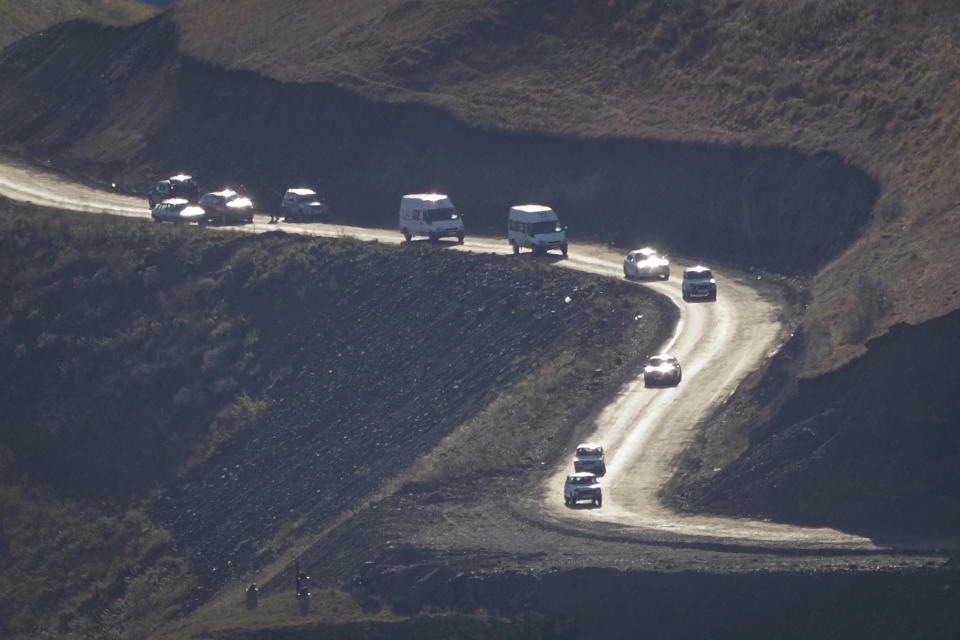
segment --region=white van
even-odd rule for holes
[[[456,237],[459,243],[464,243],[464,226],[462,218],[458,213],[449,197],[443,194],[409,194],[402,196],[399,214],[399,225],[404,238],[409,242],[413,236],[427,236],[433,242],[442,237]]]
[[[549,207],[538,205],[529,204],[511,207],[508,219],[508,242],[512,245],[514,254],[519,253],[521,247],[529,247],[535,253],[543,253],[551,249],[559,249],[563,256],[567,256],[568,248],[566,233],[566,227],[561,224],[555,212]]]

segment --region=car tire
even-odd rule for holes
[[[562,255],[565,259],[568,255],[568,246],[567,244],[563,244],[561,248]]]
[[[429,241],[431,244],[435,244],[438,242],[438,238],[435,233],[430,232],[429,237]]]
[[[459,234],[457,237],[458,243],[459,244],[461,245],[464,244],[464,236],[463,234]]]
[[[598,508],[602,507],[602,495],[596,497],[595,502],[595,503]]]
[[[518,255],[520,251],[520,249],[519,245],[515,241],[511,241],[512,248],[513,252],[514,255]]]
[[[403,230],[402,228],[402,233],[406,242],[411,242],[412,237],[411,234],[408,229],[404,228]]]
[[[716,301],[717,297],[716,291],[715,293],[714,291],[709,298],[710,301]]]

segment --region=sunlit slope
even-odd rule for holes
[[[59,22],[76,19],[86,19],[113,25],[129,24],[143,20],[154,14],[155,8],[136,0],[0,0],[0,48],[27,35],[39,31]]]

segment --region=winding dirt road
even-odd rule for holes
[[[683,264],[674,263],[672,280],[643,284],[671,299],[682,311],[676,333],[662,349],[677,355],[684,369],[683,381],[677,388],[645,389],[641,378],[626,384],[600,416],[590,439],[603,443],[608,452],[607,473],[603,480],[605,502],[602,509],[564,507],[561,491],[563,478],[573,465],[564,463],[538,488],[522,499],[550,527],[586,536],[601,522],[607,530],[614,526],[620,535],[641,540],[666,536],[671,540],[696,544],[742,545],[760,549],[822,550],[867,552],[880,550],[871,540],[830,529],[801,527],[751,520],[702,516],[681,516],[661,506],[656,494],[672,473],[673,459],[693,440],[698,424],[716,404],[730,396],[744,377],[777,351],[785,332],[778,319],[779,303],[761,292],[744,275],[718,273],[718,300],[714,303],[686,303],[681,300],[679,277]],[[14,159],[0,157],[0,196],[41,205],[94,213],[150,218],[144,200],[83,186],[51,172],[25,166]],[[249,232],[279,230],[329,237],[352,237],[363,240],[398,244],[403,240],[398,231],[322,224],[267,224],[267,217],[258,215],[253,224],[235,228]],[[622,255],[597,245],[571,244],[569,259],[556,264],[609,277],[622,277]],[[464,246],[448,245],[451,249],[482,252],[507,253],[511,250],[504,239],[469,236]]]

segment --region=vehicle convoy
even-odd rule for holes
[[[155,205],[151,211],[151,216],[154,221],[159,222],[168,221],[176,223],[185,222],[200,222],[203,218],[205,214],[204,210],[199,206],[195,204],[191,204],[188,200],[181,198],[169,198]]]
[[[682,284],[682,296],[685,301],[689,301],[693,299],[702,299],[715,302],[717,294],[716,282],[710,269],[701,265],[698,265],[684,270]]]
[[[645,365],[643,374],[645,386],[649,387],[660,386],[675,386],[679,384],[682,378],[682,371],[678,360],[674,356],[667,354],[661,354],[650,357]]]
[[[435,193],[409,194],[402,196],[399,212],[399,229],[408,243],[414,236],[427,236],[432,243],[443,237],[456,237],[459,244],[463,244],[465,228],[462,218],[447,195]]]
[[[568,254],[568,245],[566,235],[566,227],[561,224],[557,215],[550,207],[533,204],[512,206],[509,212],[507,229],[508,241],[511,245],[514,254],[518,254],[521,248],[530,248],[534,254],[541,254],[553,249],[559,249],[565,258]]]
[[[598,476],[603,476],[606,472],[604,450],[602,445],[595,443],[581,443],[576,449],[574,459],[574,468],[575,472],[591,472]]]
[[[567,476],[564,485],[564,503],[569,506],[573,506],[582,500],[590,500],[592,504],[598,507],[602,507],[602,491],[596,476],[594,473],[586,472],[577,472]]]
[[[324,198],[311,188],[291,188],[286,190],[281,201],[281,209],[286,220],[291,221],[311,219],[316,220],[327,219],[330,215],[330,210]]]
[[[626,278],[650,279],[655,278],[668,280],[670,272],[670,262],[666,257],[658,254],[656,250],[650,247],[646,247],[628,253],[624,260],[623,267],[623,273]]]
[[[181,198],[191,202],[196,202],[200,195],[198,186],[191,176],[183,174],[178,174],[159,181],[152,186],[148,192],[148,201],[151,209],[163,200],[173,198]]]
[[[198,204],[204,211],[203,222],[208,223],[233,224],[248,222],[252,222],[254,214],[253,205],[250,199],[239,195],[235,190],[225,189],[220,191],[208,193],[201,197]]]

